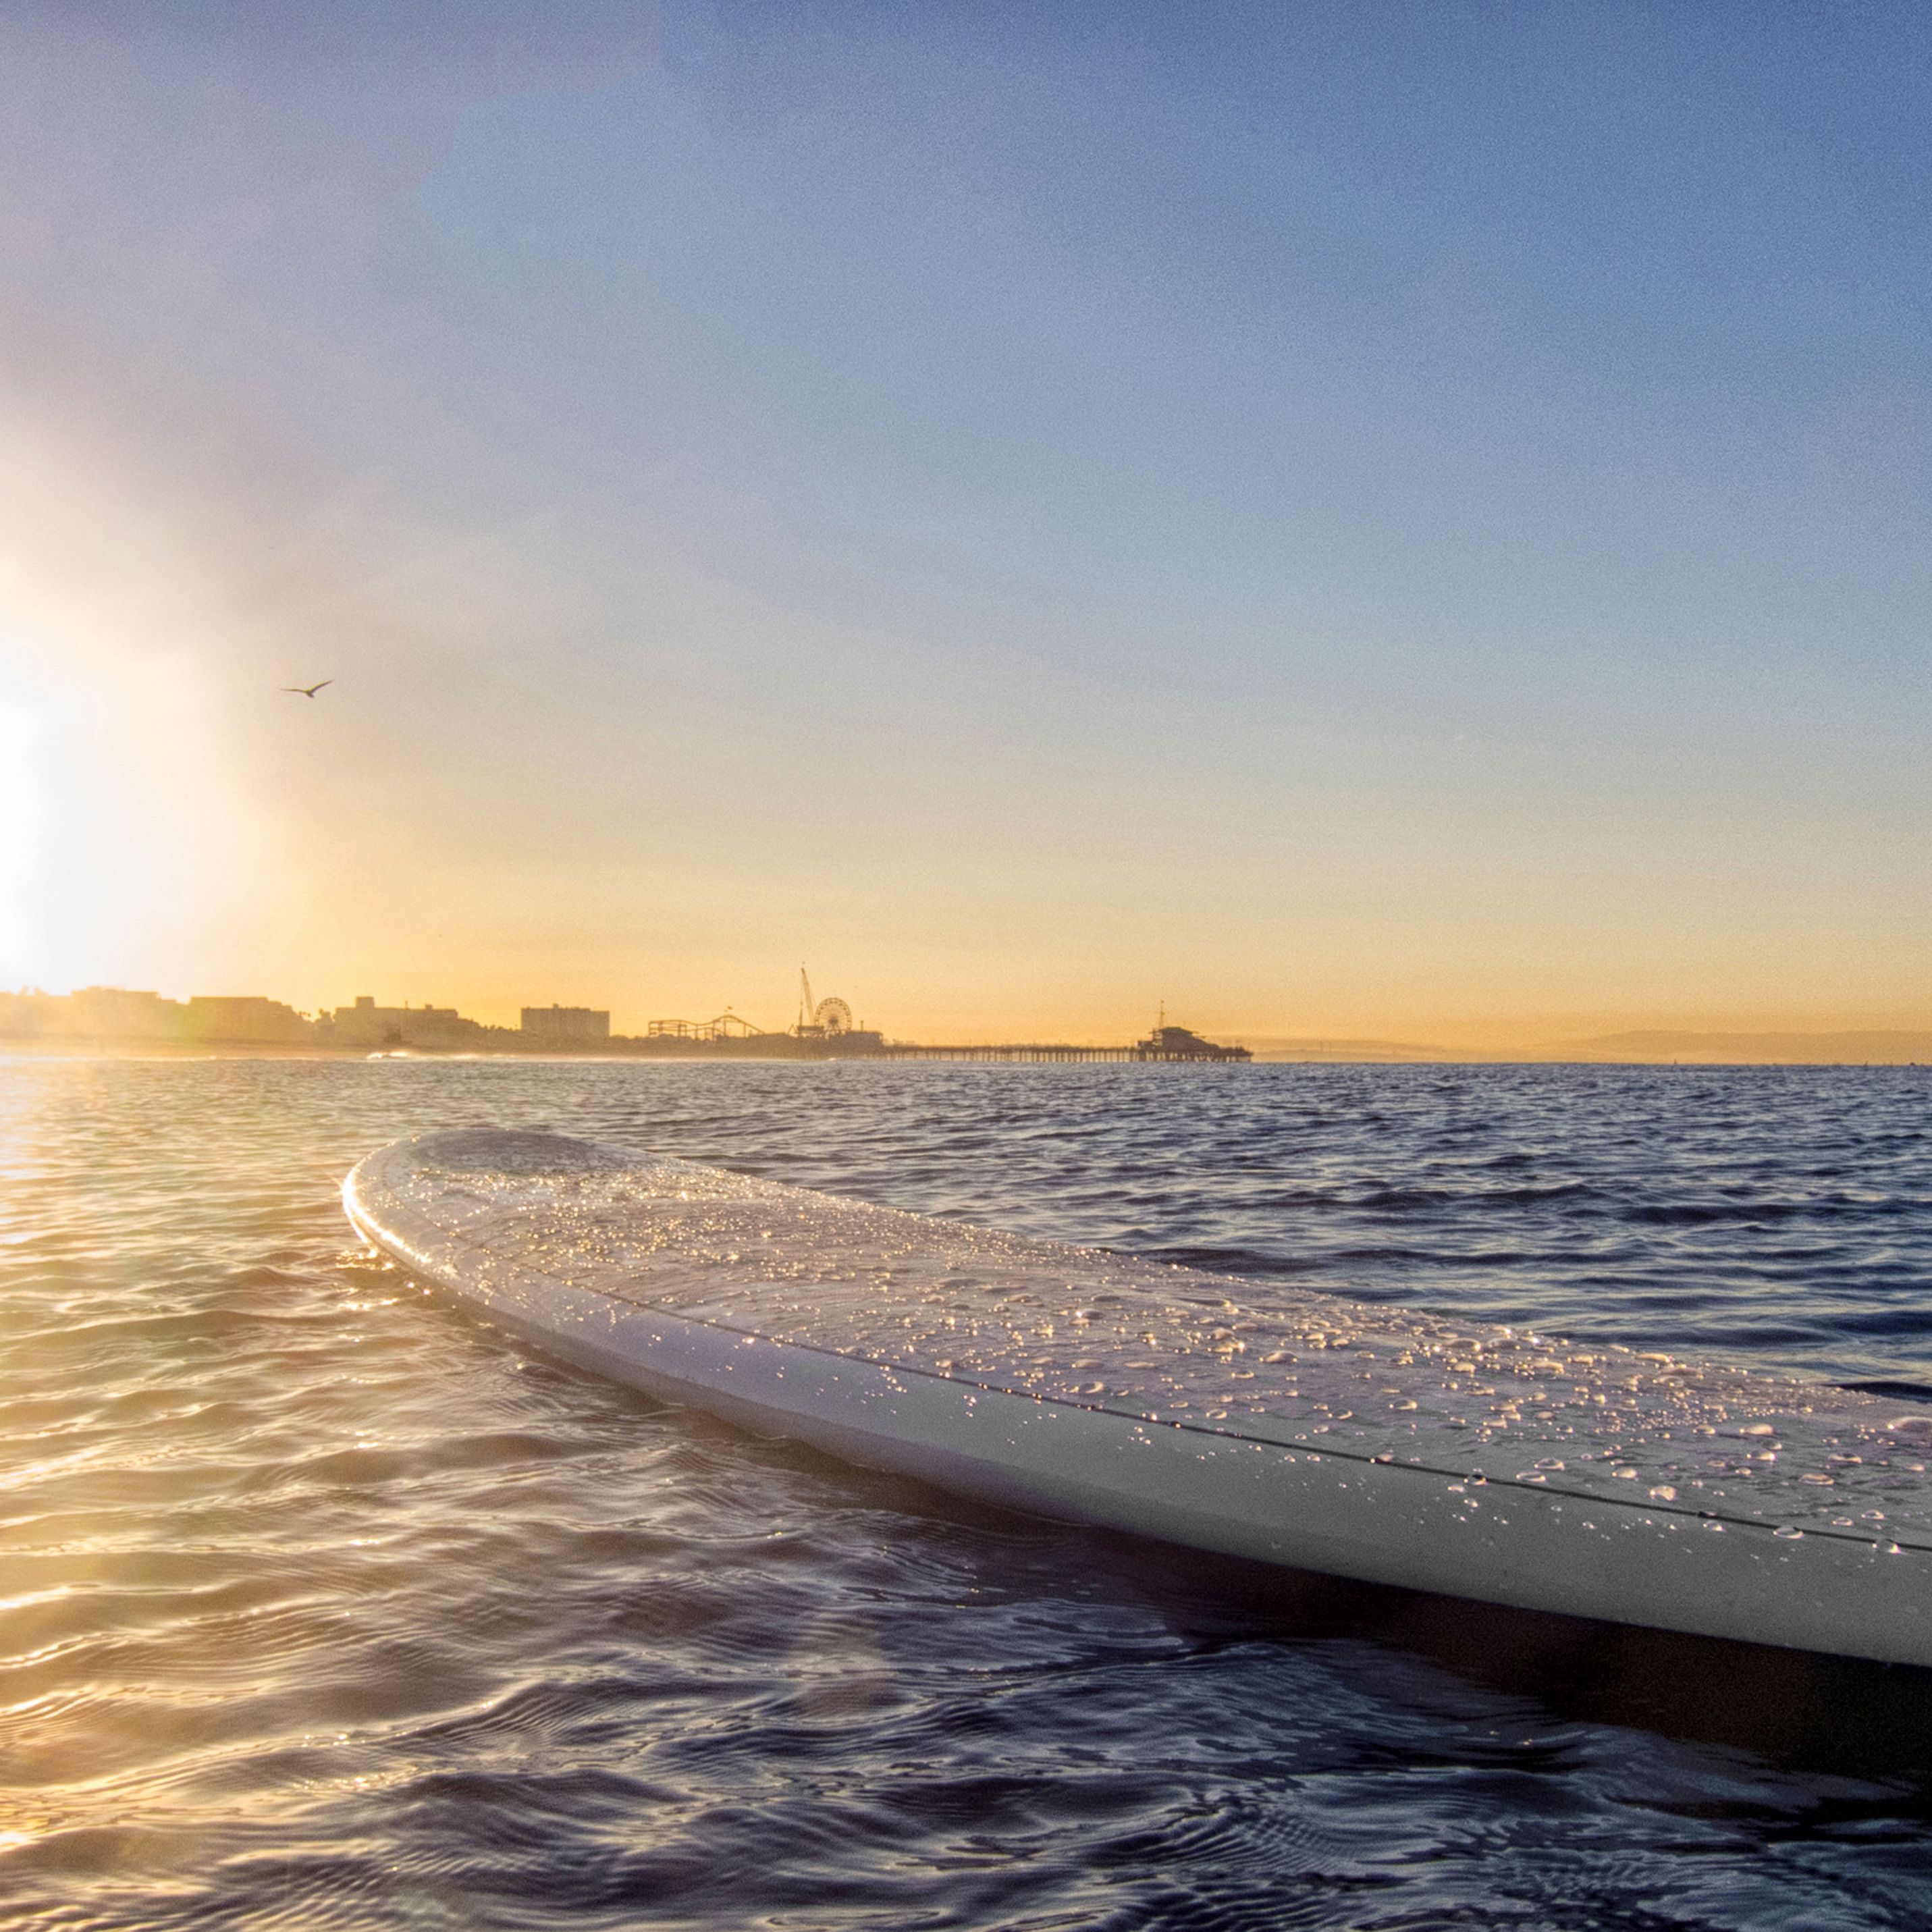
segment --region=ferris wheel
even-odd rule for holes
[[[800,975],[801,1000],[799,1024],[800,1033],[816,1032],[830,1036],[853,1031],[856,1025],[851,1008],[844,999],[835,996],[814,1001],[808,978],[802,967]]]
[[[811,984],[802,965],[798,968],[798,1033],[802,1034],[850,1034],[858,1026],[850,1008],[842,999],[812,999]]]

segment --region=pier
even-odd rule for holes
[[[1156,1027],[1148,1038],[1129,1045],[1100,1046],[1031,1042],[967,1046],[928,1045],[888,1042],[858,1050],[854,1057],[899,1060],[934,1060],[1004,1063],[1246,1063],[1252,1059],[1251,1050],[1244,1046],[1222,1045],[1207,1040],[1186,1028],[1164,1025]]]
[[[868,1049],[853,1057],[896,1060],[931,1060],[1018,1063],[1130,1061],[1141,1057],[1136,1047],[1043,1043],[1017,1043],[969,1046],[926,1045],[894,1042]]]

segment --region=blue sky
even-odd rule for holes
[[[7,25],[5,351],[14,714],[38,745],[46,851],[16,861],[12,977],[459,1000],[493,1016],[535,998],[594,998],[627,1022],[736,1004],[782,1021],[796,958],[894,1030],[1118,1032],[1158,998],[1231,1030],[1513,1037],[1619,1024],[1927,1024],[1925,699],[1928,20],[1918,8],[1738,6],[905,7],[720,4],[648,10],[584,5],[124,9],[23,10]],[[167,847],[165,906],[130,814]],[[274,688],[337,674],[314,706]]]

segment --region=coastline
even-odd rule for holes
[[[795,1065],[913,1064],[926,1065],[1050,1064],[1053,1063],[892,1060],[889,1056],[778,1050],[722,1051],[706,1043],[684,1042],[616,1050],[607,1045],[577,1050],[553,1045],[530,1050],[467,1050],[416,1047],[380,1049],[241,1041],[185,1042],[0,1038],[0,1061],[134,1061],[260,1060],[352,1063],[413,1061],[517,1065],[560,1063]],[[1916,1051],[1754,1052],[1702,1045],[1619,1050],[1586,1042],[1535,1048],[1464,1049],[1377,1042],[1289,1042],[1247,1037],[1255,1065],[1484,1066],[1677,1066],[1686,1070],[1781,1067],[1932,1069],[1932,1037],[1919,1036]]]

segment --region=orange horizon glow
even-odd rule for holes
[[[890,878],[848,884],[844,905],[801,904],[830,885],[824,872],[772,879],[705,852],[680,870],[655,851],[548,855],[527,848],[502,870],[454,848],[431,788],[395,810],[393,783],[364,766],[380,797],[344,824],[348,794],[329,760],[355,748],[363,725],[352,682],[335,717],[276,710],[272,689],[216,690],[206,661],[92,651],[74,676],[72,652],[25,650],[16,626],[10,661],[0,656],[0,728],[8,734],[0,887],[0,985],[58,991],[107,983],[190,994],[256,992],[316,1012],[372,993],[381,1004],[450,1005],[487,1024],[514,1025],[522,1005],[578,1004],[609,1010],[620,1034],[667,1017],[706,1020],[729,1009],[770,1031],[791,1024],[801,950],[819,984],[893,1037],[974,1043],[1032,1037],[1091,1043],[1138,1036],[1163,1000],[1172,1018],[1216,1037],[1360,1040],[1511,1050],[1638,1030],[1800,1034],[1932,1028],[1932,1006],[1872,947],[1840,975],[1797,939],[1738,920],[1734,932],[1575,934],[1590,908],[1546,901],[1515,910],[1507,949],[1479,922],[1447,916],[1438,900],[1402,916],[1400,874],[1298,920],[1299,944],[1266,901],[1217,878],[1168,880],[1173,910],[1151,918],[1102,850],[1078,933],[1067,932],[1066,880],[1027,873],[1011,850],[921,881],[899,860]],[[314,772],[311,796],[290,796],[262,743]],[[479,787],[457,781],[454,803],[474,808]],[[256,788],[282,794],[260,814],[248,802]],[[412,818],[434,845],[410,853]],[[1332,868],[1311,857],[1304,872],[1333,882]]]
[[[728,1008],[767,1030],[790,1024],[801,951],[818,982],[893,1037],[976,1043],[1029,1037],[1094,1042],[1138,1036],[1164,1000],[1171,1017],[1215,1036],[1373,1040],[1510,1050],[1637,1030],[1813,1033],[1932,1028],[1932,1006],[1874,946],[1834,971],[1838,928],[1770,932],[1738,908],[1729,931],[1603,930],[1597,909],[1550,892],[1511,911],[1505,934],[1445,910],[1438,893],[1402,912],[1414,870],[1401,864],[1346,892],[1325,856],[1305,855],[1298,891],[1330,901],[1292,920],[1220,871],[1195,880],[1174,865],[1156,916],[1142,902],[1146,887],[1097,844],[1077,931],[1066,916],[1080,890],[1007,849],[922,878],[905,858],[836,892],[825,870],[787,853],[766,878],[742,856],[701,851],[678,868],[656,850],[547,853],[533,841],[500,865],[464,851],[448,818],[478,808],[484,784],[448,772],[398,798],[388,758],[358,754],[365,719],[352,680],[334,716],[275,709],[272,688],[218,688],[205,657],[26,650],[16,626],[10,660],[0,656],[0,725],[8,742],[0,860],[0,986],[139,986],[167,994],[256,992],[314,1012],[373,993],[381,1004],[448,1005],[488,1024],[514,1025],[522,1005],[583,1004],[608,1010],[622,1034],[662,1018],[710,1018]],[[373,796],[358,812],[334,759],[358,764]],[[289,765],[302,770],[308,796],[286,783]]]

